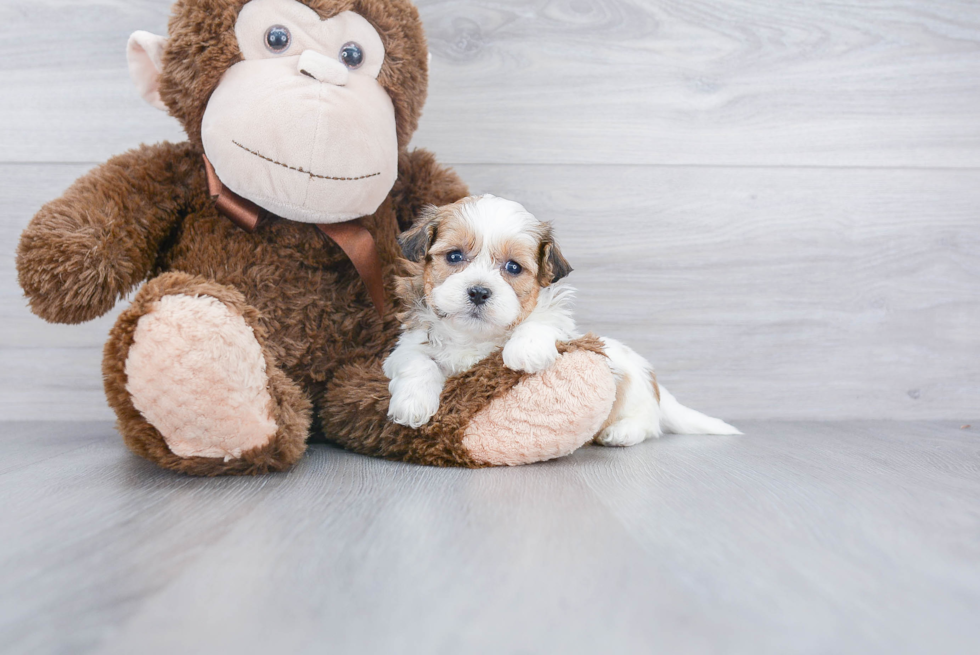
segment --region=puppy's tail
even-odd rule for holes
[[[660,412],[661,426],[664,432],[680,434],[729,435],[739,435],[743,433],[738,429],[718,419],[710,417],[680,404],[673,395],[662,386],[660,386]]]

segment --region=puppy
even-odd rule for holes
[[[516,202],[486,195],[464,199],[446,207],[426,209],[414,226],[400,237],[408,275],[400,279],[398,293],[407,306],[402,332],[397,345],[384,364],[391,394],[389,416],[394,422],[415,428],[422,426],[437,412],[446,377],[464,372],[501,347],[504,364],[510,369],[534,374],[550,367],[559,356],[555,343],[579,337],[570,306],[574,290],[560,281],[572,271],[553,238],[551,226],[537,219]],[[650,363],[619,341],[603,338],[604,348],[618,386],[613,411],[595,440],[605,446],[631,446],[667,431],[691,434],[740,434],[733,426],[682,406],[657,383]]]

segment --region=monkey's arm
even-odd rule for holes
[[[45,205],[32,220],[21,237],[17,252],[18,279],[33,312],[47,321],[73,324],[91,320],[109,311],[118,300],[147,277],[157,262],[158,252],[184,214],[190,178],[201,168],[201,161],[190,144],[163,144],[144,146],[114,158],[77,180],[62,197]]]
[[[380,361],[366,361],[342,368],[332,380],[323,400],[323,429],[328,438],[355,452],[425,465],[473,467],[524,464],[567,455],[592,439],[610,414],[617,390],[600,340],[591,335],[557,345],[561,356],[550,369],[534,376],[507,368],[498,351],[469,370],[446,381],[437,413],[417,431],[388,420],[390,396]]]
[[[399,175],[392,192],[398,218],[399,228],[404,231],[413,224],[421,209],[427,205],[439,206],[452,203],[469,195],[467,186],[452,169],[439,164],[432,153],[423,149],[416,149],[410,152],[404,150],[399,157]]]

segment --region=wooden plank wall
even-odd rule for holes
[[[431,94],[415,144],[430,148],[480,190],[515,198],[541,217],[554,220],[580,289],[579,314],[582,325],[624,339],[653,360],[664,382],[687,403],[730,419],[958,418],[980,415],[980,4],[972,0],[804,0],[781,3],[757,0],[420,0],[433,56]],[[0,331],[0,417],[11,419],[110,419],[100,388],[100,348],[114,316],[76,327],[46,325],[27,312],[14,278],[13,253],[19,233],[35,211],[91,166],[140,143],[183,138],[175,121],[143,104],[129,84],[123,52],[128,34],[137,29],[165,31],[169,0],[5,0],[0,9]]]

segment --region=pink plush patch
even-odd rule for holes
[[[195,456],[230,459],[240,457],[242,452],[267,443],[276,432],[277,425],[270,415],[272,404],[262,349],[244,319],[218,300],[207,296],[169,295],[153,304],[149,313],[140,318],[126,363],[127,387],[136,408],[163,436],[172,452],[181,457]]]
[[[600,355],[587,351],[575,351],[563,355],[553,367],[518,384],[510,393],[494,402],[474,417],[467,429],[463,444],[474,458],[486,464],[512,466],[557,458],[571,453],[592,439],[608,417],[615,399],[616,385],[606,359]]]

